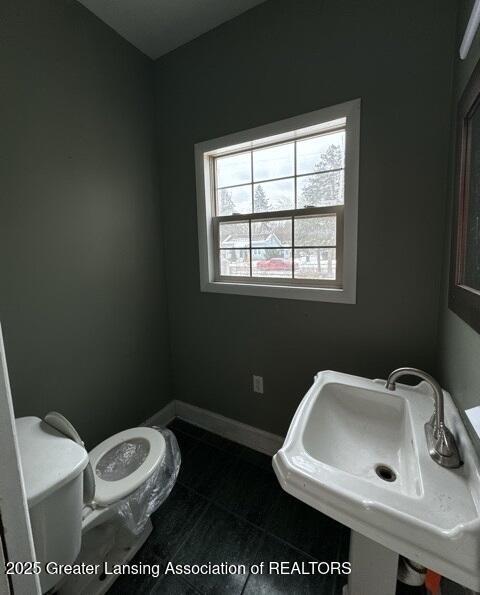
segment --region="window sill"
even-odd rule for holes
[[[337,303],[352,304],[356,304],[356,296],[354,290],[331,288],[322,288],[279,285],[265,285],[242,283],[237,283],[218,281],[209,281],[201,286],[201,291],[227,294],[262,297],[315,301]]]

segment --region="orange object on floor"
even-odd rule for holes
[[[440,595],[440,589],[441,575],[431,570],[427,570],[425,582],[425,586],[427,590],[428,595]]]

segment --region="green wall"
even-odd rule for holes
[[[2,0],[0,7],[0,319],[3,325],[16,415],[40,415],[54,409],[66,414],[91,446],[112,433],[144,420],[168,401],[166,296],[164,286],[155,148],[153,63],[73,0]]]
[[[318,370],[333,369],[371,377],[384,377],[396,366],[411,365],[433,371],[435,367],[441,274],[449,137],[451,102],[451,77],[457,6],[452,0],[398,1],[388,0],[270,0],[158,60],[156,65],[161,194],[165,227],[166,262],[174,396],[272,432],[285,433],[296,407]],[[195,143],[355,98],[362,97],[359,212],[358,297],[356,306],[200,293],[199,282],[195,181],[193,149]],[[255,395],[251,388],[252,373],[264,375],[265,395]]]
[[[399,365],[415,365],[434,372],[443,369],[445,382],[463,407],[478,403],[480,338],[440,302],[442,269],[449,254],[438,249],[445,241],[445,200],[448,177],[453,62],[457,4],[448,0],[387,0],[269,0],[153,63],[73,0],[7,0],[0,5],[0,182],[0,319],[4,328],[16,415],[41,415],[54,408],[65,413],[92,445],[109,434],[142,421],[175,397],[279,434],[285,432],[296,406],[318,370],[330,368],[371,377],[383,376]],[[194,159],[194,143],[352,99],[362,97],[357,305],[345,305],[200,293],[199,280]],[[480,53],[478,38],[467,62],[457,65],[454,94],[458,97]],[[252,393],[251,374],[264,375],[265,395]],[[441,362],[437,359],[438,319],[442,327]],[[472,2],[463,3],[464,19]]]
[[[458,102],[474,68],[480,58],[480,34],[477,33],[466,60],[461,61],[458,56],[458,51],[474,2],[473,0],[462,0],[459,14],[457,31],[456,58],[455,62],[452,116],[452,135],[450,144],[449,193],[445,238],[443,288],[440,321],[439,367],[443,384],[453,395],[461,411],[480,404],[480,335],[448,308],[448,284],[450,260],[452,211],[454,192],[455,159],[454,155],[456,112]],[[471,433],[480,454],[480,441],[474,432]]]

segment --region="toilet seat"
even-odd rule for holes
[[[133,492],[150,477],[164,457],[166,448],[165,440],[161,433],[149,427],[139,427],[125,430],[110,437],[95,447],[89,454],[90,462],[94,471],[95,481],[95,494],[94,503],[99,506],[106,506],[127,496]],[[142,463],[132,472],[121,479],[107,481],[98,476],[97,465],[104,455],[124,442],[133,441],[145,440],[149,446],[149,451]]]

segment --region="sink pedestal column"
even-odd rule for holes
[[[376,542],[352,530],[351,534],[349,559],[351,564],[351,573],[347,584],[344,588],[343,595],[395,595],[397,578],[399,555]]]

